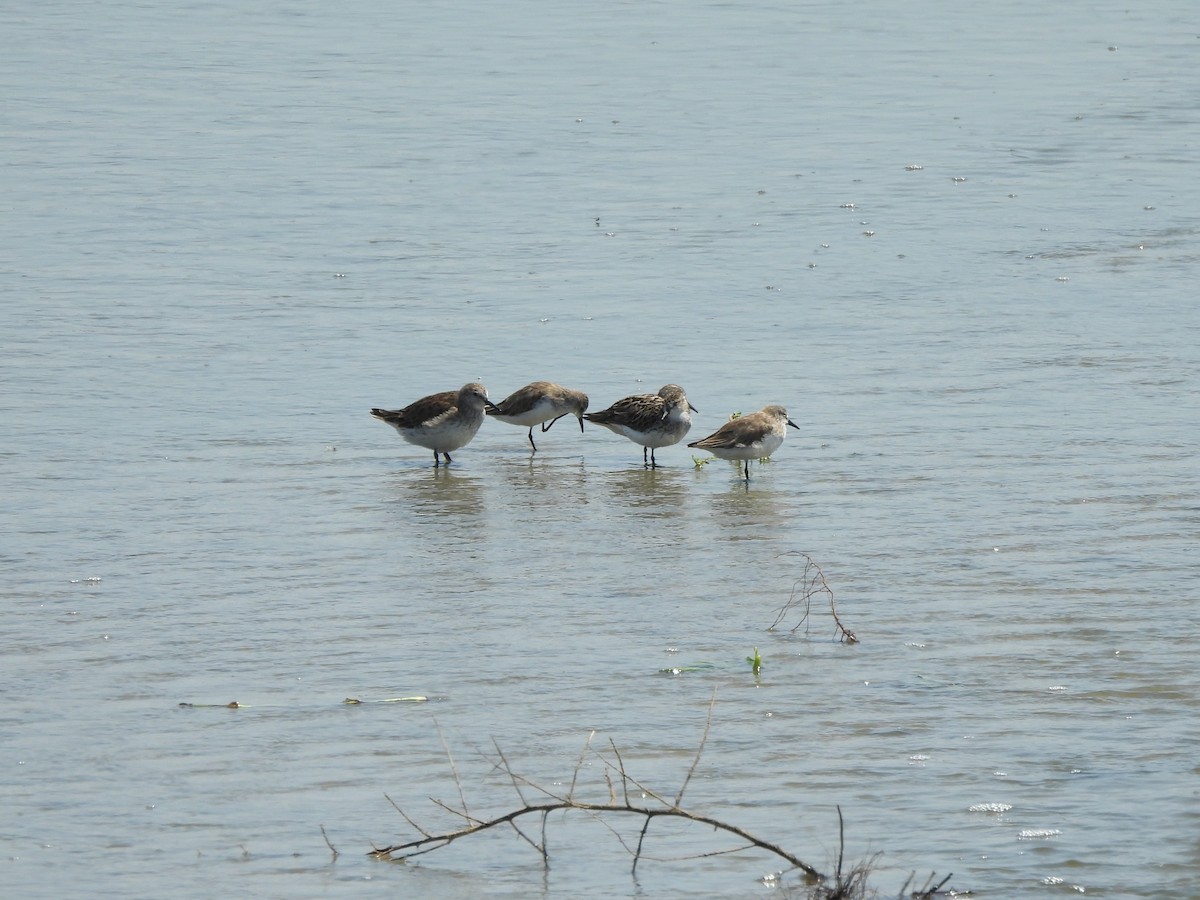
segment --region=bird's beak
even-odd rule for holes
[[[798,425],[796,425],[790,418],[786,420],[786,424],[798,430],[800,430]]]
[[[499,412],[499,407],[495,404],[489,399],[485,399],[485,409],[495,412]]]
[[[693,412],[699,413],[697,412],[699,412],[689,401],[688,406],[688,408]]]
[[[584,431],[584,418],[582,413],[578,416],[581,433],[585,432]]]

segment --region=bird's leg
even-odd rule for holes
[[[537,453],[537,448],[534,442],[532,432],[532,427],[529,428],[528,436],[529,442],[532,448],[532,452]]]
[[[449,452],[443,452],[443,456],[445,460],[447,467],[452,461]]]
[[[438,451],[434,450],[433,452],[434,460],[434,467],[437,468],[439,467],[440,463]]]

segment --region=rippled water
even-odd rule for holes
[[[716,4],[237,6],[40,3],[4,9],[0,346],[3,572],[0,876],[15,896],[738,895],[768,892],[778,861],[762,854],[643,864],[637,871],[605,827],[583,818],[550,819],[551,869],[512,833],[475,836],[401,867],[367,858],[367,850],[413,834],[387,798],[433,828],[455,824],[426,798],[458,799],[455,771],[476,815],[509,810],[513,791],[488,758],[494,740],[517,771],[556,791],[569,781],[591,730],[646,787],[674,796],[713,717],[684,805],[761,835],[826,871],[834,866],[840,805],[850,860],[878,854],[876,883],[887,892],[934,870],[982,896],[1187,896],[1200,873],[1197,819],[1198,326],[1193,284],[1200,244],[1195,20],[1185,3],[961,6]],[[682,446],[659,451],[660,470],[643,470],[640,447],[599,429],[552,428],[531,459],[523,430],[490,422],[445,470],[366,414],[480,378],[497,398],[538,377],[588,390],[595,408],[676,380],[698,409],[693,440],[738,412],[780,401],[801,426],[746,487],[723,461],[697,468]],[[800,630],[766,631],[804,570],[803,552],[819,563],[858,645],[841,644],[820,601]],[[662,827],[649,852],[678,858],[730,846],[709,830]],[[577,776],[594,800],[608,795],[594,758]],[[343,704],[417,696],[428,702]]]

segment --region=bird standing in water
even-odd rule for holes
[[[560,418],[568,414],[578,416],[581,432],[583,431],[584,414],[590,401],[585,393],[546,381],[535,381],[521,388],[487,410],[487,414],[502,422],[529,428],[528,439],[534,453],[538,450],[533,438],[533,426],[540,425],[543,434]]]
[[[621,399],[605,410],[584,415],[586,420],[602,426],[643,446],[644,466],[657,467],[654,449],[677,444],[691,428],[691,412],[696,412],[687,399],[684,390],[677,384],[669,384],[662,387],[657,394],[631,396]]]
[[[439,466],[439,452],[448,466],[451,462],[450,451],[455,451],[471,441],[483,423],[486,409],[496,407],[488,398],[486,388],[480,383],[468,383],[457,391],[448,391],[426,396],[398,410],[371,409],[371,415],[395,428],[405,441],[433,450],[435,468]]]
[[[705,450],[722,459],[742,461],[745,469],[745,479],[749,483],[749,460],[769,457],[782,443],[786,434],[786,426],[799,428],[789,417],[786,409],[779,405],[769,405],[760,411],[736,418],[727,422],[711,435],[698,441],[690,443],[689,447]]]

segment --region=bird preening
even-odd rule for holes
[[[549,381],[535,381],[518,390],[487,410],[487,414],[502,422],[529,428],[528,439],[533,453],[538,452],[533,437],[533,426],[540,425],[542,433],[547,432],[554,423],[567,414],[578,416],[581,433],[584,429],[584,415],[589,403],[588,396],[580,391],[569,389]]]

